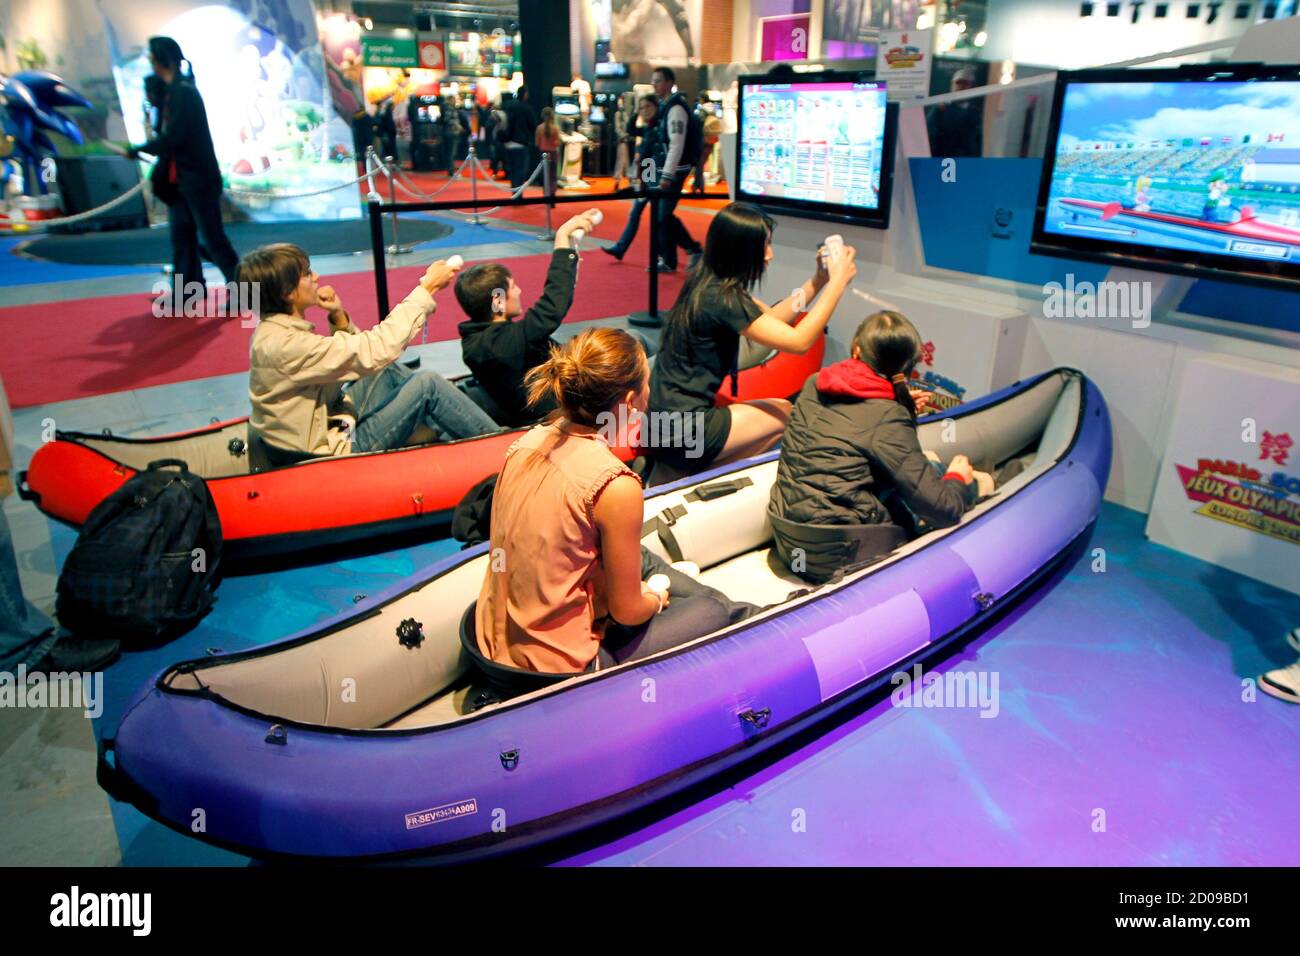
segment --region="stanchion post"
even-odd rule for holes
[[[542,169],[544,192],[548,199],[553,198],[551,171],[551,164],[548,158],[549,154],[543,152],[542,163]],[[538,240],[549,241],[554,240],[555,232],[553,227],[552,214],[554,207],[554,202],[546,202],[546,232],[538,236]]]
[[[467,222],[474,225],[480,225],[484,222],[477,212],[479,207],[477,186],[478,174],[478,166],[475,148],[471,141],[468,150],[468,154],[466,162],[469,166],[471,182],[471,195],[474,212]]]
[[[649,284],[648,297],[648,310],[643,313],[633,313],[629,318],[630,325],[646,328],[659,328],[663,325],[659,315],[658,302],[658,268],[660,201],[660,192],[658,188],[651,186],[648,191],[651,211],[650,238]]]
[[[379,195],[372,190],[368,196],[368,210],[375,277],[376,298],[379,320],[383,320],[389,312],[389,302],[382,223],[381,202]]]
[[[394,209],[391,213],[392,222],[393,244],[387,247],[387,252],[394,255],[401,255],[411,252],[413,247],[400,244],[398,232],[398,212]],[[390,202],[397,203],[392,166],[395,161],[394,157],[385,157],[384,171],[388,180],[389,196]]]
[[[659,191],[656,187],[652,193],[651,207],[652,215],[650,238],[650,261],[649,266],[650,282],[648,298],[648,305],[649,317],[655,323],[659,322],[658,307],[658,272],[660,241],[661,199]]]

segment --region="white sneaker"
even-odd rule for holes
[[[1261,675],[1258,680],[1258,684],[1261,690],[1279,699],[1293,703],[1300,703],[1300,659],[1286,667],[1273,670]]]

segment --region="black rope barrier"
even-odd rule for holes
[[[376,298],[380,320],[384,319],[390,311],[382,220],[384,213],[451,211],[469,208],[476,210],[483,206],[506,208],[542,205],[589,204],[600,201],[645,198],[650,199],[650,247],[648,309],[644,318],[633,319],[633,324],[649,327],[659,326],[658,292],[661,204],[665,192],[652,186],[639,190],[627,187],[616,191],[581,195],[521,197],[487,202],[471,199],[406,202],[372,200],[367,203],[375,274]],[[728,192],[679,193],[679,202],[700,199],[730,199]]]

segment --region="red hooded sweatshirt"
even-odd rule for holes
[[[877,373],[865,363],[857,359],[850,358],[825,367],[819,372],[815,386],[822,395],[861,400],[874,399],[896,400],[893,387],[890,381]],[[953,480],[964,483],[962,476],[950,471],[942,476],[944,480]]]
[[[851,358],[825,367],[819,372],[816,383],[817,390],[825,395],[858,399],[895,399],[893,387],[889,380],[878,374],[862,361]]]

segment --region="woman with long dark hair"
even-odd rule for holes
[[[909,388],[910,375],[922,356],[922,339],[913,324],[898,312],[882,311],[867,317],[855,334],[849,359],[826,367],[804,385],[786,429],[778,470],[768,509],[774,532],[774,551],[794,572],[816,582],[826,581],[838,571],[883,557],[918,532],[918,518],[932,529],[955,524],[981,493],[991,493],[992,479],[974,470],[965,455],[955,455],[944,470],[921,449],[917,432],[918,403],[923,410],[930,393]]]
[[[223,230],[220,203],[223,184],[202,99],[195,86],[192,68],[174,39],[157,35],[148,40],[148,58],[154,73],[164,85],[159,106],[159,126],[155,135],[142,145],[130,149],[132,157],[144,152],[159,159],[152,177],[155,195],[170,206],[169,219],[176,289],[194,281],[205,287],[199,242],[229,283],[235,281],[239,257]]]
[[[833,263],[819,253],[815,272],[794,294],[771,306],[753,296],[773,255],[771,241],[774,220],[755,206],[738,202],[721,209],[709,227],[702,260],[696,265],[667,319],[651,379],[649,438],[644,427],[641,440],[655,460],[678,472],[690,473],[769,450],[779,441],[792,407],[786,399],[762,399],[715,408],[715,394],[729,376],[734,387],[741,335],[763,347],[801,355],[814,345],[856,273],[854,248],[844,247]]]

